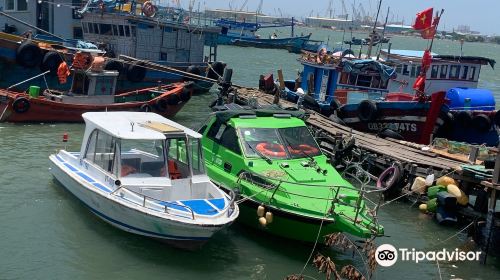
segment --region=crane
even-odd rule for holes
[[[327,17],[332,18],[333,6],[333,0],[330,0],[328,6],[328,7],[325,12],[325,17]]]
[[[243,11],[246,6],[248,2],[248,0],[245,0],[240,9],[239,10],[239,11]]]
[[[263,2],[263,0],[260,0],[260,2],[256,11],[257,14],[261,14],[262,10]]]
[[[341,18],[348,18],[347,8],[346,7],[344,0],[341,0],[342,8],[342,10],[343,14],[338,16]]]

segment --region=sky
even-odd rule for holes
[[[446,9],[441,21],[440,29],[451,30],[459,25],[469,25],[472,30],[491,35],[500,35],[500,0],[477,0],[473,1],[469,0],[382,0],[381,16],[379,21],[384,21],[388,5],[391,11],[389,16],[389,20],[399,18],[400,22],[403,17],[406,25],[410,25],[413,21],[416,13],[430,7],[434,7],[434,10]],[[304,18],[310,15],[312,10],[314,16],[325,16],[330,0],[263,0],[263,13],[271,15],[279,15],[278,8],[282,11],[283,15],[293,16],[300,18]],[[199,3],[201,9],[208,8],[217,8],[228,9],[231,2],[233,8],[239,8],[244,4],[245,0],[196,0],[195,9],[197,8]],[[346,6],[349,14],[352,14],[352,6],[355,2],[357,8],[361,2],[367,12],[376,13],[376,8],[379,0],[344,0]],[[260,0],[247,0],[247,4],[245,10],[255,11],[259,4]],[[334,9],[336,14],[342,14],[342,9],[341,0],[332,0]],[[180,0],[183,6],[187,7],[190,0]],[[160,2],[169,1],[170,0],[164,0]]]

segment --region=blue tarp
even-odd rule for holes
[[[378,71],[380,74],[383,81],[386,81],[391,78],[395,78],[396,74],[395,69],[389,66],[383,64],[377,61],[369,59],[363,60],[360,59],[356,60],[343,60],[341,64],[343,68],[344,72],[346,72],[358,74],[362,74],[371,71]]]

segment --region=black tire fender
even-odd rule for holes
[[[30,107],[30,103],[28,99],[24,97],[19,97],[15,99],[12,105],[13,110],[17,113],[24,113],[28,111]]]
[[[41,62],[42,54],[41,50],[37,45],[33,44],[29,41],[26,41],[21,44],[18,48],[16,52],[16,61],[21,65],[25,67],[32,68],[36,66]]]
[[[124,68],[122,63],[118,61],[109,59],[107,59],[104,65],[104,69],[107,70],[112,71],[116,71],[120,73],[122,73],[123,69]]]
[[[146,68],[142,67],[143,65],[143,63],[140,63],[136,64],[132,64],[128,66],[127,71],[127,79],[132,82],[139,82],[143,80],[145,78],[146,74]]]
[[[42,62],[40,65],[40,69],[44,72],[49,70],[51,75],[56,75],[58,70],[59,65],[63,62],[63,60],[60,54],[54,51],[48,51],[43,57]]]
[[[377,105],[374,101],[370,100],[364,100],[359,103],[358,108],[358,116],[360,120],[364,122],[371,121],[375,119],[376,119],[378,111],[377,106]]]
[[[191,96],[191,90],[187,88],[183,88],[182,92],[181,92],[179,97],[182,102],[186,102],[190,100]]]
[[[462,127],[465,128],[469,127],[471,125],[472,119],[472,113],[469,111],[460,111],[456,113],[454,117],[457,124]]]
[[[492,123],[490,119],[487,115],[483,114],[478,114],[472,118],[471,123],[474,128],[475,129],[480,132],[484,133],[488,132],[491,128]]]

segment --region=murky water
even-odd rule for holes
[[[68,132],[70,136],[67,150],[79,150],[84,125],[78,124],[38,124],[24,125],[0,124],[0,226],[0,279],[223,279],[280,279],[289,274],[300,272],[312,250],[311,246],[268,236],[236,224],[218,234],[199,252],[181,251],[151,240],[123,232],[99,220],[52,178],[48,171],[48,155],[65,146],[61,142],[63,132]],[[410,203],[398,202],[382,208],[379,214],[380,223],[384,224],[387,237],[377,239],[378,244],[389,243],[395,246],[429,250],[453,249],[464,246],[466,237],[463,233],[442,243],[461,228],[440,227],[431,217],[421,214]],[[300,67],[295,55],[279,50],[264,50],[221,46],[219,50],[219,59],[228,63],[235,71],[233,78],[234,83],[257,86],[258,75],[282,68],[286,77],[294,78]],[[488,265],[482,266],[475,262],[440,263],[441,279],[500,279],[500,260],[489,258]],[[398,262],[395,266],[388,268],[377,268],[375,279],[439,279],[438,266],[432,262],[418,263]],[[210,112],[206,105],[216,97],[212,94],[194,97],[174,119],[179,122],[196,129]],[[468,55],[484,55],[500,60],[500,45],[464,43],[464,53]],[[483,67],[480,85],[492,89],[500,98],[500,76],[498,71]],[[362,265],[359,257],[352,258],[352,254],[322,248],[322,253],[331,256],[339,267],[345,264]],[[426,43],[422,40],[413,38],[393,37],[393,48],[424,48]],[[436,41],[434,50],[440,54],[460,52],[460,42]],[[342,33],[304,29],[297,32],[315,32],[316,38],[338,42],[342,37]],[[309,263],[304,273],[317,279],[325,279]]]

